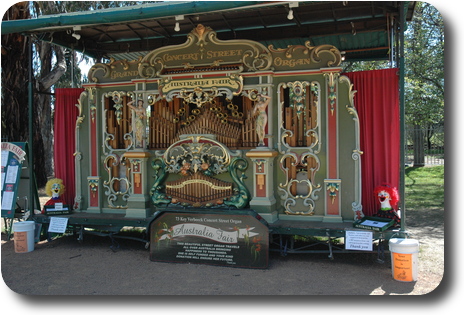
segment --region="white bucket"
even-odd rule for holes
[[[413,239],[393,238],[389,240],[389,248],[391,253],[392,269],[392,275],[395,280],[399,281],[408,282],[417,281],[418,262],[419,242]]]
[[[13,224],[14,239],[15,253],[23,253],[30,252],[34,250],[34,246],[35,232],[34,234],[35,226],[35,221],[20,221]]]

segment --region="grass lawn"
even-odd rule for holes
[[[439,209],[444,209],[444,165],[428,167],[407,167],[405,171],[405,205],[407,211],[412,209],[417,210],[426,209],[430,210]]]

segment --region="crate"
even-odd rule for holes
[[[389,219],[377,217],[372,217],[366,216],[361,219],[356,221],[353,223],[353,227],[363,229],[375,231],[384,231],[391,227],[394,223],[395,222],[393,219]]]

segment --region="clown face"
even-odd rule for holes
[[[54,183],[52,186],[51,190],[52,192],[52,198],[56,198],[60,196],[59,195],[61,190],[61,185],[58,183]]]
[[[387,191],[383,190],[378,193],[378,198],[381,205],[381,209],[384,210],[388,210],[392,209],[392,207],[390,203],[391,197],[390,199],[390,195]]]

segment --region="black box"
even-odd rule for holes
[[[71,207],[68,205],[63,205],[61,209],[57,210],[56,211],[55,205],[48,205],[44,206],[44,208],[45,212],[43,213],[46,215],[55,215],[70,214],[72,211]]]

